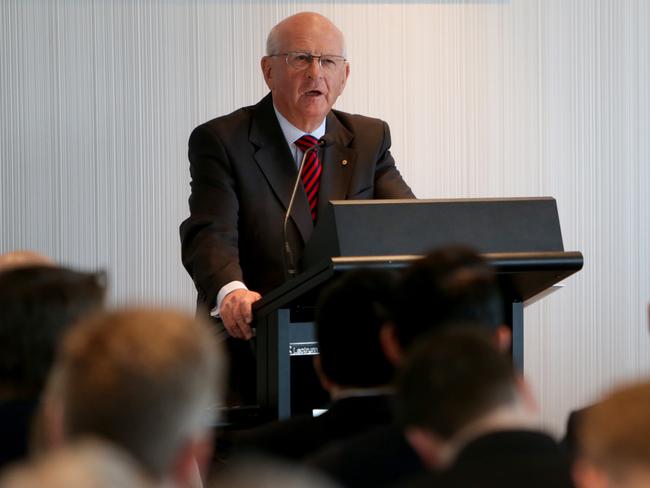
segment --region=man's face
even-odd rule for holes
[[[344,89],[349,73],[349,65],[345,61],[337,69],[331,70],[322,69],[316,59],[305,69],[297,69],[287,64],[285,55],[279,56],[265,56],[262,60],[262,68],[266,82],[271,91],[275,106],[293,125],[309,133],[320,125]],[[305,15],[292,17],[282,25],[278,33],[276,53],[299,52],[315,55],[332,55],[343,56],[343,40],[340,33],[327,19],[314,15]]]

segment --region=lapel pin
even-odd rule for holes
[[[348,163],[349,162],[345,159],[344,158],[341,162],[342,167],[343,166],[346,166]]]

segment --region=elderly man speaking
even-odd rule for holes
[[[292,207],[286,231],[286,239],[297,261],[312,232],[320,211],[332,199],[414,198],[409,186],[404,182],[389,151],[391,143],[388,125],[380,120],[331,110],[345,86],[350,72],[343,35],[331,21],[319,14],[304,12],[284,19],[270,31],[267,42],[267,52],[261,61],[262,74],[271,92],[257,104],[214,119],[197,127],[189,138],[189,155],[191,176],[190,217],[181,224],[182,256],[184,265],[194,281],[198,292],[198,304],[220,317],[227,332],[233,372],[241,378],[245,365],[239,361],[250,347],[247,340],[251,338],[252,304],[286,279],[283,224],[304,153],[325,136],[326,146],[310,152],[300,176],[301,182]]]

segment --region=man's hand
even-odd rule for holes
[[[253,334],[250,324],[253,318],[251,305],[262,297],[259,293],[245,289],[237,289],[226,295],[223,300],[220,307],[220,316],[227,331],[233,337],[247,340],[252,338]]]

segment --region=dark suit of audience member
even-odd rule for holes
[[[101,306],[104,298],[104,288],[98,275],[83,273],[51,266],[28,266],[0,272],[0,466],[23,458],[27,455],[32,419],[40,399],[60,339],[69,326],[82,316]]]
[[[580,426],[581,421],[590,407],[586,407],[581,409],[572,411],[567,420],[566,430],[565,435],[561,442],[561,445],[569,459],[571,463],[579,457],[578,431]]]
[[[395,365],[399,365],[406,350],[430,332],[440,329],[452,321],[464,320],[471,321],[478,327],[488,331],[500,348],[507,350],[510,344],[509,330],[503,325],[503,308],[493,269],[474,250],[461,246],[447,246],[434,251],[412,265],[404,274],[398,285],[394,303],[393,322],[382,326],[381,336],[384,352]],[[400,478],[422,472],[424,468],[416,454],[403,437],[401,426],[395,424],[375,432],[368,432],[346,442],[326,449],[309,459],[310,464],[324,471],[346,486],[387,486],[397,482]]]
[[[235,442],[241,452],[252,451],[278,457],[300,459],[332,442],[344,439],[377,426],[392,422],[391,398],[389,386],[393,373],[393,367],[382,352],[379,336],[381,326],[385,323],[388,317],[389,302],[394,294],[393,276],[386,272],[377,270],[360,270],[348,274],[325,291],[320,300],[316,316],[316,331],[320,353],[315,359],[315,366],[324,388],[331,395],[332,403],[327,412],[318,417],[302,416],[279,422],[243,433]]]
[[[534,407],[522,379],[517,377],[510,360],[494,347],[492,339],[473,328],[458,328],[434,334],[413,350],[405,362],[397,380],[397,399],[398,415],[408,441],[429,468],[440,473],[431,475],[427,484],[421,480],[413,486],[471,487],[573,487],[568,460],[559,446],[551,437],[535,429]]]
[[[400,427],[394,422],[382,427],[374,429],[343,442],[333,444],[316,453],[306,461],[310,466],[324,473],[345,487],[374,487],[391,486],[398,483],[402,480],[427,472],[419,457],[406,440]]]
[[[458,454],[452,467],[441,473],[428,473],[417,479],[402,484],[401,486],[412,488],[437,487],[444,488],[450,487],[513,488],[544,488],[560,486],[572,486],[570,478],[567,459],[555,440],[543,433],[526,430],[508,430],[486,434],[468,443]]]
[[[31,398],[7,399],[0,400],[0,468],[13,462],[26,458],[29,452],[30,430],[32,419],[39,403],[35,397],[29,397]]]
[[[373,395],[366,397],[355,397],[345,398],[334,401],[327,411],[318,417],[304,415],[282,422],[264,426],[241,435],[237,442],[239,452],[260,452],[269,456],[297,460],[317,451],[331,443],[345,439],[378,426],[385,425],[393,420],[391,399],[390,395]]]

